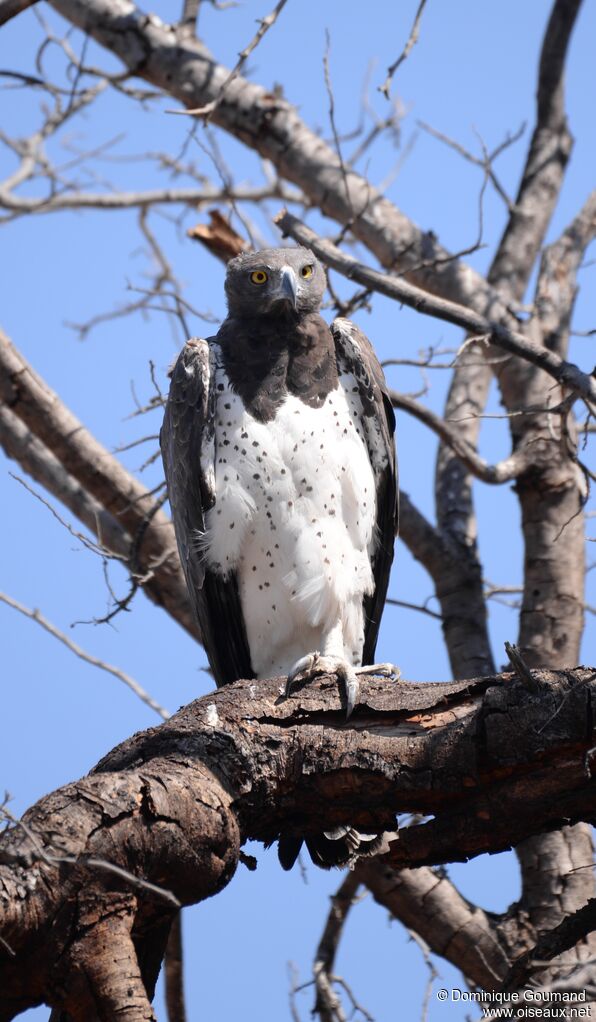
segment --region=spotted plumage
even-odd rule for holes
[[[367,339],[353,323],[337,318],[330,328],[318,312],[326,283],[323,269],[307,248],[265,250],[231,261],[225,282],[229,313],[215,338],[188,341],[174,368],[162,435],[162,449],[173,518],[183,567],[215,679],[221,685],[241,677],[293,676],[302,670],[336,669],[345,684],[348,713],[357,695],[356,669],[363,663],[372,663],[389,576],[397,521],[396,473],[393,440],[394,419],[381,368]]]

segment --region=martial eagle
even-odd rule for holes
[[[339,317],[329,326],[319,313],[326,282],[324,270],[310,250],[301,247],[264,250],[238,256],[228,264],[225,286],[229,313],[215,337],[188,341],[173,370],[161,440],[169,497],[181,561],[213,674],[219,686],[241,678],[288,677],[288,693],[296,676],[334,672],[342,684],[348,716],[358,698],[357,674],[388,667],[374,664],[376,641],[387,590],[397,523],[396,463],[393,439],[394,417],[382,370],[367,338],[355,324]],[[345,861],[349,853],[328,854],[328,847],[348,835],[351,828],[340,828],[308,846],[320,862]],[[279,852],[285,866],[295,855],[297,844]]]

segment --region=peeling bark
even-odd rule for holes
[[[349,723],[344,721],[335,679],[324,678],[290,699],[280,698],[280,681],[238,682],[187,706],[162,726],[137,734],[109,753],[87,777],[45,797],[0,839],[0,900],[4,905],[0,950],[1,1022],[6,1022],[25,1008],[45,1001],[75,1019],[103,1018],[152,1019],[149,1003],[174,911],[172,897],[185,906],[217,893],[233,876],[242,842],[249,838],[270,842],[283,830],[303,833],[347,822],[369,829],[392,827],[396,811],[432,813],[432,820],[405,828],[384,860],[391,867],[428,865],[506,848],[537,831],[559,827],[563,820],[593,819],[596,809],[596,789],[584,762],[593,743],[592,700],[596,698],[596,671],[581,668],[565,672],[536,671],[538,694],[509,674],[455,683],[387,685],[385,679],[363,679],[362,699]],[[476,921],[488,950],[490,941],[480,914]],[[108,868],[114,866],[134,875],[136,882]]]

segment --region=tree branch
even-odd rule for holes
[[[536,99],[536,121],[517,195],[487,279],[509,301],[520,301],[524,293],[559,195],[572,144],[564,109],[564,70],[571,34],[583,0],[554,0],[541,51]]]
[[[547,347],[565,358],[567,352],[571,320],[577,289],[577,273],[588,246],[596,236],[596,190],[589,195],[581,210],[558,239],[544,250],[540,265],[534,300],[540,322],[542,336]]]
[[[8,21],[33,5],[38,0],[0,0],[0,26],[4,25]]]
[[[34,621],[82,660],[109,673],[127,686],[144,703],[158,714],[162,719],[167,720],[171,714],[166,710],[137,682],[119,668],[113,666],[88,653],[49,621],[36,609],[32,610],[26,607],[18,601],[4,593],[0,591],[0,602],[16,610],[23,615]]]
[[[84,427],[29,365],[5,335],[0,330],[0,396],[6,407],[0,411],[0,436],[9,456],[16,457],[31,474],[65,502],[99,540],[108,547],[113,543],[116,553],[125,555],[133,575],[141,577],[152,599],[167,609],[169,613],[193,635],[198,638],[198,629],[190,608],[185,581],[180,567],[172,524],[165,514],[156,508],[154,498]],[[31,434],[38,442],[29,444]]]
[[[317,994],[313,1014],[318,1014],[322,1022],[347,1022],[338,997],[333,987],[334,978],[333,971],[336,956],[346,920],[355,900],[359,885],[359,881],[354,872],[349,871],[335,894],[331,896],[331,907],[315,955],[313,966],[314,981]]]
[[[403,50],[400,55],[388,69],[385,80],[379,89],[386,99],[390,99],[390,90],[393,78],[396,71],[399,67],[407,58],[411,50],[418,40],[421,20],[426,0],[420,0],[409,36]]]
[[[488,990],[499,984],[508,973],[509,959],[503,946],[499,941],[497,931],[484,911],[465,900],[447,877],[425,866],[415,870],[396,870],[375,860],[360,860],[355,870],[355,876],[368,887],[376,901],[407,927],[415,930],[435,953],[445,958],[458,968],[469,982]]]
[[[543,687],[535,696],[509,674],[477,680],[431,685],[402,683],[389,687],[383,678],[362,680],[362,699],[347,724],[333,678],[309,684],[298,697],[279,699],[281,680],[235,683],[188,706],[160,727],[134,736],[105,757],[89,776],[41,800],[24,818],[25,830],[17,828],[0,835],[0,893],[6,902],[1,937],[17,954],[0,958],[1,1020],[5,1022],[18,1011],[44,1000],[83,1019],[93,1003],[105,1004],[108,990],[117,992],[135,964],[126,953],[124,965],[111,954],[104,928],[112,917],[120,938],[124,929],[136,944],[139,963],[153,940],[163,949],[173,910],[145,884],[168,888],[179,902],[187,905],[217,892],[230,880],[244,839],[273,840],[283,831],[313,832],[349,821],[364,828],[386,829],[398,811],[432,813],[435,819],[403,829],[387,858],[393,866],[417,866],[499,850],[536,831],[559,826],[562,819],[591,819],[596,811],[596,791],[584,763],[593,741],[591,702],[596,696],[596,672],[580,668],[565,672],[537,671]],[[113,872],[109,881],[84,865],[89,858],[100,858],[145,880],[136,890]],[[151,996],[157,965],[154,957],[142,980]],[[52,855],[74,859],[70,871],[53,863]],[[80,988],[92,955],[97,957],[86,988]],[[119,993],[110,1010],[119,1010]]]
[[[272,162],[281,176],[294,184],[326,215],[344,224],[349,223],[352,233],[370,249],[383,265],[405,272],[420,285],[461,302],[492,318],[508,315],[499,296],[476,271],[449,256],[430,232],[423,232],[354,170],[348,168],[349,202],[340,162],[335,152],[301,120],[295,108],[266,89],[238,76],[227,87],[224,99],[214,112],[212,121]],[[204,44],[192,39],[180,40],[174,28],[146,15],[122,0],[50,0],[56,10],[120,58],[129,69],[173,97],[189,109],[202,108],[216,99],[230,71],[216,62]],[[352,223],[354,209],[358,215]]]
[[[248,202],[259,203],[267,199],[280,198],[290,202],[301,202],[300,194],[289,189],[280,183],[258,187],[236,187],[230,188],[210,186],[197,187],[159,188],[142,191],[89,192],[81,191],[52,194],[42,198],[15,195],[12,190],[0,185],[0,208],[18,213],[37,214],[58,212],[66,210],[91,208],[103,210],[119,210],[133,208],[145,209],[151,206],[176,204],[201,207],[216,202]]]
[[[575,391],[588,402],[596,406],[596,381],[573,364],[562,360],[552,352],[529,340],[522,334],[509,328],[506,324],[487,319],[472,309],[432,295],[402,279],[366,266],[337,248],[330,240],[322,238],[286,210],[274,218],[284,236],[290,236],[300,244],[310,248],[324,262],[347,278],[410,307],[416,311],[460,326],[468,333],[481,337],[490,338],[496,346],[542,369],[557,381]]]
[[[526,450],[518,450],[509,457],[493,465],[486,462],[449,422],[438,416],[426,407],[407,395],[390,390],[390,398],[394,407],[406,411],[430,428],[444,443],[448,445],[465,467],[477,478],[486,483],[496,485],[513,480],[526,471],[531,461],[531,457]]]

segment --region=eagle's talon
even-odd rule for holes
[[[345,685],[346,707],[346,720],[349,719],[359,699],[360,686],[358,681],[354,674],[354,677],[346,676],[343,679]]]
[[[285,696],[289,697],[295,683],[301,675],[314,675],[317,671],[317,666],[320,656],[319,652],[315,651],[300,658],[293,666],[287,677],[285,692]]]
[[[350,717],[358,701],[360,688],[357,676],[357,670],[340,656],[322,655],[318,652],[314,652],[299,659],[294,665],[288,676],[286,685],[285,694],[288,698],[295,683],[298,679],[308,681],[321,674],[335,674],[345,697],[346,705],[346,720]]]

